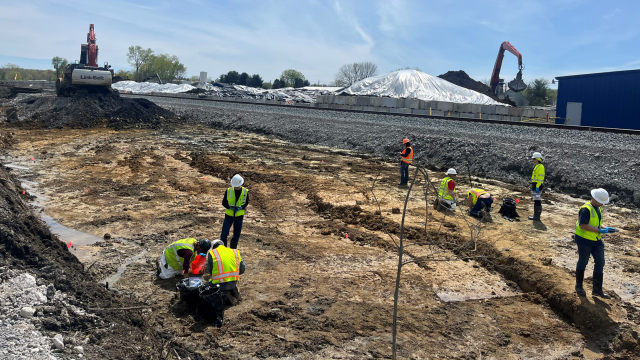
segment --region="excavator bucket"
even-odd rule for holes
[[[517,74],[516,78],[508,83],[508,88],[516,92],[520,92],[526,89],[528,87],[527,86],[522,79],[522,70],[520,70]]]

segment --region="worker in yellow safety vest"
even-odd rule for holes
[[[244,180],[238,173],[231,179],[230,186],[225,192],[222,203],[223,207],[225,207],[225,216],[220,237],[225,246],[227,246],[227,239],[231,228],[233,225],[233,236],[231,240],[230,248],[237,249],[238,242],[240,237],[243,224],[243,219],[245,214],[245,210],[249,203],[249,197],[248,190],[243,186]]]
[[[575,289],[578,294],[582,296],[586,295],[583,284],[585,270],[591,255],[594,257],[593,284],[593,288],[592,295],[604,298],[610,298],[610,296],[604,293],[602,288],[603,282],[603,271],[605,263],[604,248],[602,240],[602,234],[617,232],[618,230],[612,227],[603,227],[602,224],[603,217],[601,207],[609,203],[609,195],[607,191],[602,188],[591,190],[591,200],[580,207],[578,220],[576,222],[576,227],[574,239],[578,247],[578,255],[579,257],[576,268],[576,282]]]
[[[405,145],[405,149],[401,153],[400,172],[401,178],[400,182],[397,186],[405,186],[408,184],[409,176],[409,166],[412,162],[414,157],[414,152],[412,148],[410,140],[407,138],[403,138],[403,144]]]
[[[240,250],[227,248],[220,239],[212,242],[212,249],[208,252],[206,269],[207,273],[212,275],[209,281],[213,284],[219,284],[220,291],[225,292],[225,298],[229,305],[233,305],[241,298],[237,287],[237,283],[240,277],[245,271],[246,268],[239,251]]]
[[[441,181],[438,196],[438,204],[451,211],[455,211],[456,207],[455,182],[457,175],[456,169],[451,168],[446,171],[447,176]]]
[[[177,274],[181,274],[184,276],[188,276],[190,269],[190,265],[197,254],[206,254],[211,247],[211,242],[207,239],[202,239],[198,240],[194,238],[186,238],[174,242],[165,248],[159,260],[159,267],[157,275],[163,279],[169,279]]]
[[[532,175],[531,180],[531,185],[532,199],[534,202],[534,214],[528,217],[530,221],[531,220],[539,221],[542,210],[541,194],[543,189],[543,184],[545,177],[545,168],[541,161],[543,161],[542,154],[538,152],[534,152],[532,156],[532,160],[535,165]]]
[[[481,217],[481,212],[484,208],[487,213],[491,212],[491,208],[493,201],[491,194],[486,191],[482,189],[475,188],[468,191],[468,197],[469,215],[477,217]]]

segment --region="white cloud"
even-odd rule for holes
[[[408,10],[414,7],[401,0],[380,0],[377,4],[377,10],[376,12],[380,19],[380,22],[378,28],[384,33],[392,34],[396,32],[403,32],[410,25],[412,17]]]

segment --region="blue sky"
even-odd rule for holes
[[[89,23],[94,23],[100,49],[99,62],[107,61],[116,68],[129,68],[125,54],[130,45],[150,47],[157,53],[177,54],[186,67],[189,76],[206,70],[212,78],[231,70],[260,74],[266,80],[274,80],[283,70],[292,68],[300,71],[312,82],[329,83],[341,64],[357,61],[374,61],[383,73],[407,66],[418,67],[430,75],[438,75],[450,70],[464,70],[476,80],[489,79],[501,41],[510,41],[523,55],[525,80],[571,74],[640,68],[639,16],[640,1],[593,1],[589,0],[519,1],[446,0],[434,1],[388,0],[351,1],[347,0],[175,1],[168,2],[154,1],[12,1],[0,0],[0,64],[11,62],[26,68],[49,68],[52,56],[61,56],[73,61],[79,57],[80,44],[85,42]],[[507,53],[501,77],[509,80],[515,76],[517,65],[516,58]]]

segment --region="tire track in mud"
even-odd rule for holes
[[[538,294],[569,323],[573,323],[585,338],[593,342],[600,347],[618,353],[629,353],[640,355],[640,346],[638,342],[639,327],[630,318],[628,323],[619,323],[609,317],[603,307],[609,304],[592,304],[587,301],[583,302],[572,292],[567,292],[556,279],[569,277],[565,270],[548,267],[544,268],[531,262],[507,255],[485,240],[478,240],[476,256],[464,251],[469,250],[470,240],[458,234],[446,233],[438,233],[438,238],[430,238],[423,228],[405,225],[404,237],[407,241],[439,245],[461,257],[476,257],[478,253],[485,255],[474,259],[489,271],[497,271],[507,279],[516,282],[524,292]],[[397,247],[377,235],[360,231],[346,225],[356,225],[372,231],[386,231],[395,236],[400,236],[400,224],[381,215],[362,210],[359,206],[335,206],[322,200],[318,194],[315,179],[308,175],[292,175],[270,174],[260,170],[259,166],[249,166],[249,171],[242,167],[212,161],[208,157],[209,153],[201,150],[190,154],[189,165],[203,173],[227,180],[238,172],[245,178],[248,186],[261,184],[273,188],[288,188],[306,195],[311,210],[328,220],[307,223],[308,226],[321,230],[323,235],[349,233],[349,239],[358,244],[371,246],[387,251],[397,252]],[[252,205],[256,205],[267,218],[278,219],[267,206],[268,197],[255,189],[252,193]],[[616,297],[615,307],[624,307]],[[420,267],[429,270],[428,264],[418,263]],[[528,297],[536,304],[544,300]],[[405,249],[405,254],[413,258],[417,257]]]

